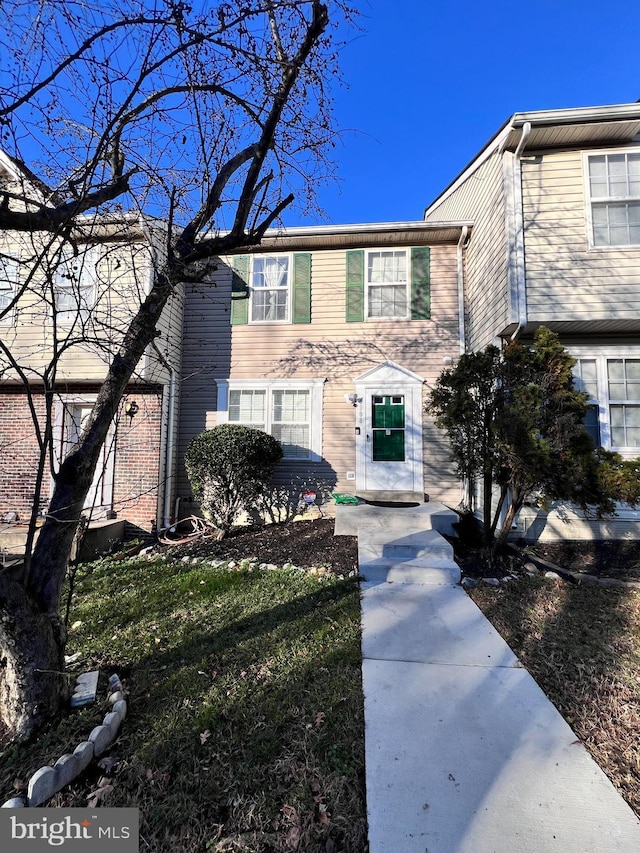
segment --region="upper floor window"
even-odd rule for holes
[[[289,256],[254,256],[252,260],[251,286],[251,322],[286,322],[289,317],[290,289]]]
[[[98,256],[96,250],[88,249],[75,256],[67,255],[63,257],[54,274],[54,286],[55,308],[58,321],[64,323],[71,323],[77,319],[83,322],[88,319],[95,304],[97,296],[97,270]]]
[[[422,246],[408,249],[377,249],[373,250],[353,249],[346,252],[345,276],[346,280],[345,309],[345,321],[350,322],[376,321],[388,319],[409,320],[427,320],[431,318],[430,247]]]
[[[408,266],[406,250],[391,250],[389,251],[371,251],[367,253],[366,277],[367,291],[367,318],[408,318]]]
[[[18,276],[18,262],[14,259],[0,255],[0,322],[8,323],[13,321],[13,312],[11,307],[16,294],[16,288]]]
[[[246,255],[234,256],[231,260],[232,280],[230,320],[232,324],[263,323],[311,323],[311,253],[297,252],[292,254]]]
[[[640,245],[640,153],[617,152],[588,156],[588,175],[591,210],[592,239],[594,246],[613,246]]]

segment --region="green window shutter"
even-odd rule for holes
[[[232,273],[231,311],[230,316],[231,324],[248,324],[249,288],[248,284],[250,267],[250,257],[246,255],[244,256],[234,256],[231,261]]]
[[[311,323],[311,253],[295,253],[293,256],[293,309],[292,314],[294,323]]]
[[[430,247],[425,247],[411,248],[411,319],[430,319],[431,315],[430,298]]]
[[[359,322],[364,320],[364,250],[351,250],[346,252],[346,322]]]

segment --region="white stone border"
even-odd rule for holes
[[[6,808],[39,807],[46,802],[83,772],[93,760],[102,754],[115,739],[121,724],[127,713],[127,705],[123,688],[119,676],[115,673],[109,677],[108,700],[112,710],[105,715],[102,724],[95,727],[90,734],[88,740],[79,744],[72,754],[65,754],[52,766],[43,766],[29,778],[26,797],[14,797],[5,802],[1,807]]]

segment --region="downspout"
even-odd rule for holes
[[[171,524],[171,488],[173,480],[173,463],[175,444],[175,414],[177,381],[176,370],[168,361],[162,353],[154,340],[151,345],[161,363],[169,373],[169,397],[168,404],[165,461],[164,465],[163,504],[163,511],[162,528],[168,528]],[[140,216],[139,220],[141,228],[147,239],[153,263],[149,265],[148,276],[149,293],[153,287],[155,275],[155,268],[158,264],[158,254],[152,230],[148,226],[144,217]]]
[[[462,226],[460,238],[457,244],[456,252],[457,274],[458,300],[458,318],[459,344],[460,354],[464,354],[466,350],[465,331],[464,281],[464,273],[463,252],[469,231],[468,226]]]
[[[175,444],[175,407],[177,382],[175,369],[171,366],[159,349],[154,341],[152,346],[160,361],[169,373],[169,394],[168,407],[164,477],[163,510],[163,517],[162,528],[168,528],[171,524],[171,490],[173,479],[173,463]]]
[[[511,275],[515,277],[515,291],[516,295],[518,324],[510,339],[515,340],[527,324],[527,310],[524,247],[524,231],[521,158],[527,141],[531,131],[531,122],[525,122],[522,129],[522,134],[513,158],[514,162],[512,171],[511,198],[512,212],[509,244],[513,252],[513,258],[509,260]]]

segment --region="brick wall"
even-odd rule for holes
[[[123,409],[128,399],[138,404],[139,410],[132,419],[121,414],[116,441],[114,476],[114,509],[118,516],[148,531],[154,523],[162,524],[161,519],[157,519],[158,486],[160,477],[162,395],[160,391],[141,392],[133,389],[121,404]]]
[[[156,520],[160,469],[162,391],[155,389],[132,389],[122,402],[113,439],[115,456],[112,503],[116,515],[148,531]],[[0,517],[11,511],[17,511],[23,521],[29,518],[34,498],[39,454],[36,434],[23,389],[5,387],[0,390]],[[82,397],[97,392],[96,388],[69,387],[64,389],[65,395]],[[35,391],[33,398],[40,422],[43,423],[45,407],[42,393]],[[137,414],[131,419],[125,415],[124,408],[127,401],[135,400],[139,408]],[[49,476],[47,472],[44,482],[42,503],[45,509],[49,496]]]
[[[19,512],[20,518],[25,520],[29,518],[34,499],[36,476],[39,455],[36,435],[24,392],[10,389],[0,391],[0,517],[11,511]],[[40,394],[34,394],[34,404],[40,421],[44,420],[44,397]],[[48,482],[44,488],[44,495],[48,500],[49,488]]]

